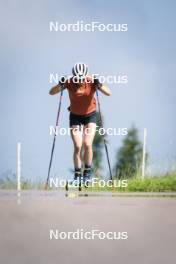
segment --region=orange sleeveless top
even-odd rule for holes
[[[67,88],[69,94],[70,102],[70,106],[69,108],[72,113],[79,115],[85,115],[90,113],[96,110],[96,99],[94,98],[95,90],[95,85],[91,77],[86,77],[86,80],[81,83],[75,83],[73,82],[73,78],[70,79],[65,82],[65,88]]]

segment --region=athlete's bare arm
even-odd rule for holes
[[[62,87],[58,84],[54,86],[50,89],[49,93],[50,95],[54,95],[60,92],[62,88],[63,90],[63,87]],[[65,88],[64,87],[64,89],[65,89]]]
[[[108,87],[107,87],[103,85],[101,86],[99,86],[98,89],[105,95],[110,96],[111,94],[111,93]]]

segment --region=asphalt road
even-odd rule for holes
[[[5,264],[53,264],[57,263],[68,264],[74,264],[78,263],[93,264],[115,263],[124,264],[175,264],[176,258],[176,198],[150,197],[112,197],[111,195],[99,196],[78,197],[71,194],[70,197],[65,197],[63,193],[41,192],[36,192],[22,193],[21,198],[17,200],[16,193],[0,191],[0,263]],[[98,230],[105,233],[112,232],[120,233],[124,232],[128,235],[127,239],[102,240],[97,238],[90,240],[83,239],[77,240],[69,239],[54,239],[50,240],[50,230],[61,232],[73,232],[79,230],[85,233],[94,230]]]

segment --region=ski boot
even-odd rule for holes
[[[92,170],[91,166],[87,165],[86,164],[84,169],[83,176],[83,182],[85,187],[88,188],[89,185],[91,180],[92,174]]]
[[[81,168],[77,168],[79,169],[75,169],[74,174],[74,178],[72,182],[71,181],[71,185],[75,186],[73,187],[78,187],[79,191],[81,191],[82,177],[82,173]],[[68,191],[69,191],[69,185],[68,181],[66,181],[65,190]]]
[[[75,169],[75,171],[73,183],[76,182],[77,182],[78,190],[81,191],[82,179],[82,173],[81,168],[77,168],[79,169]]]

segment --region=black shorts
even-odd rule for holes
[[[89,123],[96,123],[96,111],[95,111],[93,112],[92,112],[86,115],[77,115],[70,112],[69,123],[70,123],[70,127],[77,125],[87,125]]]

